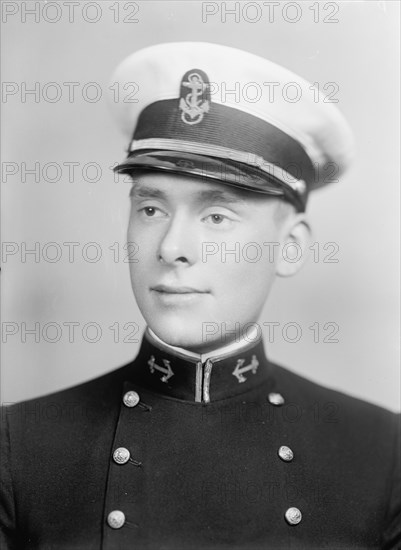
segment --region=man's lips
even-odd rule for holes
[[[162,294],[206,294],[210,292],[201,290],[192,287],[182,286],[178,286],[166,285],[160,284],[162,285],[157,285],[151,288],[151,290],[158,292]]]

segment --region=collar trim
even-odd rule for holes
[[[147,329],[132,372],[133,378],[138,385],[169,397],[206,404],[211,402],[243,393],[252,387],[259,386],[268,376],[268,362],[265,356],[262,339],[257,338],[258,332],[254,331],[256,343],[243,340],[239,342],[232,343],[207,354],[196,354],[165,343]],[[251,340],[252,334],[249,330],[247,340]]]
[[[204,364],[209,359],[213,362],[218,362],[234,354],[244,353],[258,344],[261,340],[261,335],[256,325],[253,325],[247,333],[246,337],[241,338],[238,342],[232,342],[222,347],[203,354],[195,353],[180,347],[169,345],[162,340],[148,327],[146,328],[145,337],[149,342],[161,350],[172,355],[188,361]]]

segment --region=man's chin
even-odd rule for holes
[[[221,347],[221,342],[211,342],[207,335],[203,335],[204,327],[204,322],[194,323],[174,323],[148,322],[149,327],[163,342],[172,346],[183,348],[189,351],[200,353],[208,351],[210,349]]]
[[[149,326],[152,330],[164,343],[189,350],[197,351],[203,347],[203,343],[201,338],[199,335],[191,334],[191,332],[187,330],[176,330],[168,328],[162,328]]]

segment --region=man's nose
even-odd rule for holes
[[[194,229],[188,217],[176,215],[171,219],[161,240],[158,251],[158,259],[163,263],[173,265],[187,264],[191,265],[196,261],[197,255],[197,247],[194,236]]]

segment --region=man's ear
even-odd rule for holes
[[[276,275],[284,277],[291,276],[298,272],[304,263],[309,253],[309,247],[311,240],[311,230],[304,213],[300,213],[288,218],[283,224],[280,242],[280,247],[276,264]]]

